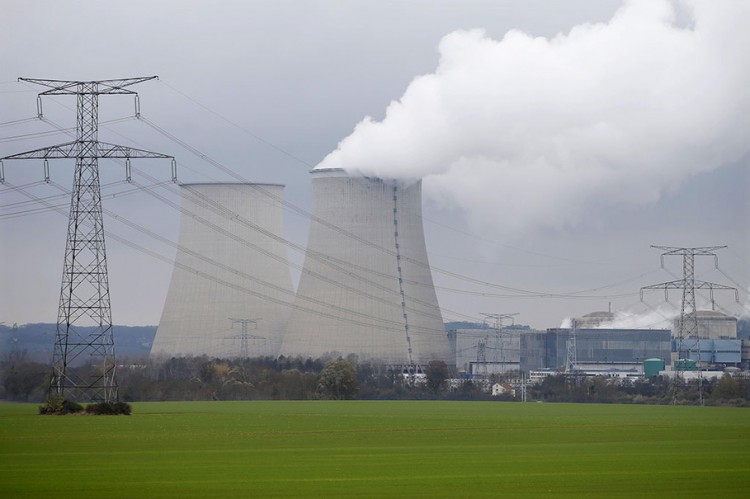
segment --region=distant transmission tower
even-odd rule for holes
[[[506,314],[492,313],[479,313],[484,317],[483,324],[494,329],[495,337],[495,351],[500,353],[493,359],[495,364],[499,364],[502,373],[504,373],[506,368],[506,362],[504,346],[504,340],[501,336],[501,331],[504,319],[510,319],[512,324],[514,324],[514,319],[512,319],[520,313],[510,313]],[[485,352],[487,337],[481,343],[481,351],[484,362],[484,371],[485,377],[487,377],[486,356]],[[478,353],[479,355],[480,345],[478,345]]]
[[[728,246],[696,247],[672,247],[651,245],[651,247],[663,251],[661,258],[661,265],[664,269],[664,256],[683,256],[683,279],[641,287],[641,301],[643,297],[643,290],[663,289],[665,293],[665,299],[668,299],[668,289],[682,289],[682,295],[681,311],[677,331],[677,343],[676,348],[678,361],[684,361],[691,358],[691,349],[684,346],[693,344],[697,350],[696,364],[700,363],[700,337],[698,327],[698,317],[695,296],[695,289],[709,289],[712,306],[714,302],[713,290],[735,290],[735,299],[739,301],[738,292],[736,288],[695,279],[695,256],[714,256],[715,265],[718,269],[718,257],[714,252]],[[700,383],[700,397],[702,405],[702,376],[699,375]],[[695,343],[684,342],[685,338],[695,338]],[[679,370],[675,369],[675,381]]]
[[[487,371],[486,346],[486,337],[479,340],[477,344],[477,366],[479,369],[480,376],[484,379],[486,379],[488,375]]]
[[[236,324],[241,324],[241,333],[227,338],[226,339],[241,339],[241,352],[242,358],[249,358],[249,339],[267,339],[263,337],[249,334],[248,325],[252,324],[257,326],[258,319],[253,319],[243,318],[241,319],[229,318],[233,325]]]
[[[576,371],[577,367],[577,354],[576,331],[577,325],[575,319],[571,319],[571,328],[568,339],[566,343],[566,358],[565,373],[572,373]]]
[[[44,159],[45,181],[49,182],[48,159],[76,158],[71,201],[51,377],[49,393],[56,393],[69,400],[110,402],[118,399],[118,389],[105,246],[98,164],[98,158],[122,158],[126,160],[126,174],[129,180],[130,158],[171,158],[173,182],[176,178],[174,157],[162,154],[98,141],[98,99],[100,95],[126,94],[135,96],[135,115],[140,116],[138,95],[125,87],[157,78],[153,76],[125,79],[93,81],[72,81],[20,78],[20,80],[50,88],[37,96],[38,117],[42,118],[41,95],[75,95],[77,99],[77,119],[76,140],[70,142],[13,155],[3,158],[8,160]],[[88,365],[80,369],[71,368],[76,364],[82,364],[85,359]]]
[[[683,279],[646,286],[641,288],[641,299],[644,290],[663,289],[668,300],[668,289],[682,289],[681,311],[677,334],[678,345],[677,350],[679,359],[689,358],[689,350],[683,349],[683,340],[687,338],[698,338],[698,320],[695,296],[695,289],[708,289],[710,293],[710,299],[713,305],[714,299],[713,290],[734,290],[736,299],[739,300],[737,289],[720,284],[697,280],[694,278],[695,256],[714,256],[715,265],[718,269],[718,256],[713,252],[728,246],[698,247],[692,248],[657,246],[650,247],[664,251],[661,256],[661,264],[663,269],[665,256],[681,255],[683,259]]]
[[[480,315],[484,316],[484,323],[497,330],[502,329],[504,319],[510,319],[512,324],[514,324],[514,321],[513,317],[519,315],[519,313],[498,314],[499,313],[480,313]],[[491,326],[489,323],[491,320],[493,323]]]

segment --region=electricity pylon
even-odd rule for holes
[[[683,351],[683,340],[687,338],[699,338],[698,321],[695,294],[695,289],[708,289],[713,304],[713,290],[734,290],[738,301],[738,293],[736,288],[695,279],[694,273],[695,263],[695,256],[713,256],[718,269],[718,257],[714,252],[728,246],[698,247],[691,248],[658,246],[651,245],[652,248],[663,250],[661,261],[662,269],[664,265],[664,257],[676,255],[683,257],[683,275],[682,279],[641,287],[641,300],[644,290],[663,289],[665,293],[665,299],[668,299],[668,289],[682,289],[681,311],[677,334],[677,347],[678,359],[689,358],[689,352]]]
[[[577,328],[576,319],[571,319],[571,329],[569,333],[569,337],[566,343],[566,356],[565,373],[574,373],[577,369],[577,349],[576,336]]]
[[[480,370],[480,374],[483,379],[487,379],[488,378],[486,354],[485,350],[486,346],[486,337],[479,340],[477,346],[477,364]]]
[[[499,352],[499,359],[496,354],[494,362],[499,364],[504,374],[506,367],[506,361],[504,353],[504,340],[501,335],[501,330],[504,328],[503,323],[504,319],[510,319],[512,324],[514,324],[514,319],[512,319],[520,313],[509,313],[505,314],[493,313],[479,313],[484,317],[482,326],[494,329],[494,336],[496,345],[495,350]],[[484,377],[487,378],[486,355],[485,350],[488,337],[487,336],[477,345],[478,351],[477,363],[480,361],[479,354],[481,353],[483,364]]]
[[[519,313],[498,314],[496,313],[480,313],[480,315],[484,316],[483,324],[490,326],[497,330],[501,329],[503,326],[503,319],[510,319],[512,324],[514,324],[514,320],[513,317],[519,315]],[[493,325],[488,324],[491,321],[493,321]]]
[[[691,350],[684,347],[686,338],[694,338],[697,351],[696,365],[701,361],[700,337],[698,329],[698,317],[695,296],[695,289],[708,289],[710,293],[710,299],[713,305],[714,299],[713,294],[714,290],[735,290],[735,300],[739,300],[738,292],[736,288],[695,279],[695,256],[714,256],[715,265],[718,269],[718,257],[714,252],[728,246],[696,247],[669,247],[652,245],[651,247],[663,251],[661,258],[661,265],[664,269],[664,256],[683,256],[683,279],[641,287],[641,300],[643,300],[643,290],[663,289],[665,293],[665,299],[668,299],[668,289],[682,289],[681,313],[677,329],[677,339],[676,350],[678,362],[691,358]],[[673,403],[676,403],[676,386],[680,370],[675,369],[675,384],[673,384]],[[703,396],[702,375],[699,374],[699,394],[701,405],[703,404]]]
[[[98,158],[122,158],[126,160],[127,175],[129,180],[129,162],[131,158],[172,158],[172,181],[176,181],[175,164],[172,156],[98,141],[98,96],[103,95],[123,94],[135,96],[135,115],[139,116],[138,94],[125,87],[157,78],[157,76],[124,79],[91,81],[70,81],[22,78],[20,80],[50,88],[39,94],[37,100],[38,116],[42,119],[41,96],[54,95],[75,95],[77,99],[77,117],[76,140],[9,156],[4,160],[44,159],[45,181],[49,181],[48,159],[76,158],[75,167],[55,340],[49,394],[55,393],[68,400],[111,402],[118,399],[118,390],[104,234],[98,162]],[[86,362],[87,366],[77,369],[71,368]]]
[[[249,334],[248,327],[249,324],[254,324],[257,328],[257,322],[261,319],[256,319],[240,318],[242,319],[229,318],[232,323],[232,327],[236,324],[241,324],[241,333],[238,335],[233,335],[224,339],[241,339],[241,352],[242,358],[249,358],[249,339],[267,339],[264,337]]]

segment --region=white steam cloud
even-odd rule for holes
[[[663,305],[649,311],[639,313],[628,311],[620,311],[615,313],[614,320],[602,324],[597,328],[616,329],[672,329],[674,319],[678,317],[681,312],[673,307],[667,305]]]
[[[337,167],[362,174],[401,178],[425,177],[426,195],[463,208],[472,221],[505,230],[544,226],[559,228],[574,225],[594,208],[610,205],[638,205],[655,202],[665,190],[672,189],[691,176],[743,158],[750,149],[750,2],[739,0],[636,0],[626,2],[608,23],[583,24],[553,38],[537,38],[512,30],[498,42],[479,30],[450,32],[440,43],[440,62],[435,72],[415,78],[400,99],[389,104],[382,122],[367,117],[317,167]],[[497,212],[513,213],[513,217],[496,217]]]
[[[595,329],[672,329],[674,319],[678,317],[681,312],[674,307],[668,304],[663,304],[650,310],[640,312],[628,311],[629,310],[615,312],[613,320],[599,324]],[[560,328],[568,329],[572,327],[572,319],[566,316],[561,323]]]

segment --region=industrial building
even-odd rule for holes
[[[716,311],[700,310],[696,312],[698,329],[697,334],[699,338],[716,339],[737,339],[737,318]],[[678,316],[674,321],[673,331],[675,331],[675,337],[680,329],[680,317]]]
[[[667,370],[671,370],[680,350],[685,358],[695,361],[698,368],[711,368],[740,367],[750,363],[750,341],[737,340],[737,318],[715,311],[698,311],[698,338],[678,338],[679,318],[674,323],[675,329],[614,329],[605,327],[616,317],[610,312],[594,312],[574,319],[575,334],[571,328],[550,328],[545,331],[501,329],[459,329],[449,333],[457,370],[476,376],[483,376],[517,370],[524,372],[556,372],[565,370],[570,358],[570,346],[575,336],[575,370],[593,374],[642,373],[645,359],[662,360]]]
[[[454,349],[457,369],[475,376],[481,376],[512,371],[530,372],[544,370],[561,371],[565,369],[568,358],[568,347],[572,337],[572,330],[568,328],[552,328],[545,331],[504,329],[464,329],[450,332],[451,344]],[[591,372],[625,371],[642,373],[644,360],[658,358],[669,364],[671,352],[671,334],[670,330],[609,329],[600,328],[596,329],[575,329],[576,370]]]
[[[282,206],[283,186],[273,184],[218,183],[214,184],[181,184],[182,211],[177,253],[172,276],[162,315],[151,350],[152,355],[182,356],[201,355],[228,357],[277,355],[286,323],[293,305],[294,295],[283,235]]]
[[[643,360],[657,358],[669,361],[671,354],[671,331],[667,329],[599,329],[576,329],[575,333],[576,357],[575,366],[577,370],[590,371],[613,370],[642,370]],[[538,337],[537,341],[544,341],[546,358],[544,367],[555,369],[563,368],[566,364],[568,343],[571,339],[572,330],[567,328],[548,329],[543,339]]]
[[[482,328],[479,329],[461,329],[449,331],[448,335],[452,351],[455,352],[455,365],[458,371],[475,376],[483,376],[521,370],[521,339],[524,334],[528,334],[530,330]]]
[[[356,355],[362,360],[376,360],[395,365],[420,365],[436,359],[448,361],[452,358],[451,351],[434,288],[426,250],[422,222],[421,182],[373,178],[351,175],[340,169],[318,169],[312,171],[312,214],[308,244],[293,311],[282,345],[281,354],[289,356],[319,357],[327,354]]]
[[[680,324],[680,317],[676,318],[674,322],[672,353],[674,363],[678,357],[695,361],[699,369],[733,367],[740,367],[745,359],[742,355],[742,340],[737,338],[737,318],[716,311],[700,310],[696,312],[697,330],[697,335],[684,338],[679,338]]]
[[[742,360],[742,340],[695,338],[682,339],[682,351],[688,352],[688,358],[697,362],[699,367],[715,366],[720,365],[721,367],[732,366],[739,366]],[[673,349],[675,352],[678,348],[676,338],[673,342]]]

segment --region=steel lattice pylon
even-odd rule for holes
[[[250,357],[249,339],[258,340],[265,340],[265,337],[249,334],[248,325],[253,323],[257,328],[257,322],[261,319],[240,318],[242,319],[228,318],[232,323],[232,327],[235,324],[241,324],[241,334],[227,337],[225,339],[241,339],[241,355],[244,360]]]
[[[577,328],[576,319],[571,319],[571,327],[566,345],[566,358],[565,373],[574,373],[577,369],[577,345],[576,338]]]
[[[661,254],[662,262],[664,268],[664,256],[683,256],[683,279],[647,286],[641,288],[641,300],[644,290],[663,289],[666,297],[669,289],[678,289],[682,290],[681,312],[677,332],[677,347],[678,359],[688,359],[691,353],[683,348],[683,340],[687,338],[698,338],[698,320],[695,295],[695,289],[708,289],[713,304],[713,290],[734,290],[736,296],[737,292],[735,288],[715,283],[696,280],[694,275],[695,265],[695,256],[713,256],[718,268],[718,257],[714,252],[727,246],[697,247],[690,248],[680,247],[651,246],[665,252]]]
[[[661,256],[661,266],[664,267],[664,256],[683,256],[683,279],[647,286],[641,288],[641,300],[643,300],[643,290],[664,289],[666,298],[669,289],[682,289],[681,312],[677,329],[676,347],[677,361],[683,361],[695,356],[696,364],[700,364],[701,358],[700,337],[698,325],[698,311],[696,306],[695,289],[708,289],[710,293],[710,299],[713,306],[713,290],[734,290],[736,299],[738,300],[737,288],[695,279],[695,256],[713,256],[718,269],[718,257],[714,252],[728,246],[696,247],[677,247],[655,246],[650,247],[664,251]],[[675,382],[673,386],[673,403],[675,403],[677,386],[680,370],[676,368]],[[695,355],[692,355],[691,349],[685,347],[687,337],[697,340],[689,345],[694,345]],[[703,378],[699,376],[700,389],[699,394],[701,405],[703,404]]]
[[[98,164],[99,157],[120,158],[175,158],[158,153],[98,142],[98,96],[104,94],[128,94],[136,96],[136,117],[138,113],[137,94],[125,87],[155,78],[156,76],[118,80],[76,81],[20,79],[51,88],[38,95],[77,95],[77,128],[76,141],[9,156],[2,159],[45,159],[45,181],[48,177],[47,159],[76,158],[61,288],[49,391],[69,400],[86,401],[114,401],[118,399],[115,355]],[[38,114],[42,117],[41,100],[38,100]]]

